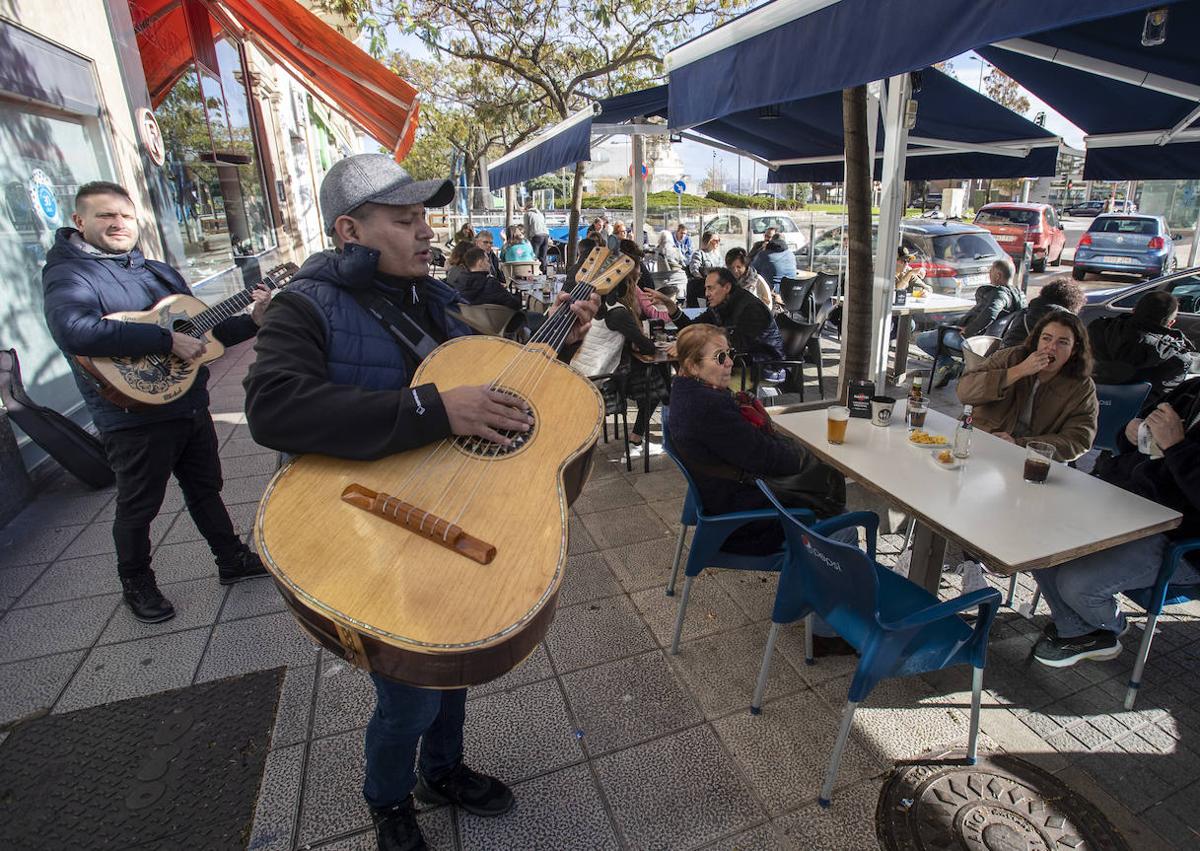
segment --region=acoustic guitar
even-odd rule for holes
[[[511,670],[537,647],[551,624],[568,551],[568,509],[587,477],[604,410],[601,396],[592,383],[556,358],[575,321],[574,313],[564,308],[551,315],[526,345],[493,336],[458,337],[439,346],[417,368],[411,385],[433,383],[442,388],[486,383],[523,401],[534,422],[529,432],[508,432],[511,446],[460,435],[375,461],[352,461],[312,454],[295,457],[273,477],[260,503],[255,526],[256,547],[301,626],[323,646],[361,668],[410,685],[434,688],[455,688],[486,682]],[[585,259],[569,297],[577,300],[608,292],[634,269],[633,261],[598,246]]]
[[[191,295],[173,294],[161,300],[148,310],[116,312],[103,317],[108,320],[153,324],[206,341],[205,353],[196,361],[185,361],[172,353],[124,357],[91,357],[76,355],[75,360],[94,381],[100,394],[109,401],[125,408],[138,408],[148,405],[165,405],[190,391],[201,366],[220,357],[226,349],[211,333],[216,325],[240,312],[252,302],[251,289],[246,289],[212,306]],[[285,285],[299,269],[293,262],[273,267],[260,283],[272,291]]]

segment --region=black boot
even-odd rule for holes
[[[131,576],[121,578],[124,600],[137,620],[146,623],[156,623],[168,620],[175,616],[174,606],[158,590],[153,570],[147,569]]]
[[[269,575],[257,554],[253,553],[248,547],[243,546],[236,556],[229,560],[217,559],[219,578],[220,585],[231,585],[247,580]]]
[[[370,808],[376,834],[379,851],[426,851],[427,846],[417,821],[412,797],[410,796],[400,803],[386,808]]]
[[[510,789],[499,780],[472,770],[460,762],[451,772],[435,781],[419,776],[414,792],[415,797],[423,803],[437,805],[451,803],[475,815],[489,817],[503,815],[513,807],[514,797]]]

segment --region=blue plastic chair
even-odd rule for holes
[[[1148,617],[1124,703],[1125,710],[1132,710],[1139,689],[1152,642],[1156,624],[1164,606],[1182,604],[1200,598],[1200,585],[1170,585],[1170,581],[1178,567],[1184,554],[1200,549],[1200,539],[1192,539],[1174,544],[1167,550],[1154,587],[1128,590],[1121,592],[1147,612]]]
[[[677,654],[687,606],[694,578],[707,567],[723,569],[779,572],[783,565],[784,551],[759,556],[734,554],[720,551],[728,536],[747,523],[776,518],[776,512],[773,508],[716,515],[705,514],[702,510],[697,488],[690,474],[673,449],[664,420],[663,431],[665,452],[682,472],[687,483],[687,491],[681,515],[681,526],[674,559],[671,578],[666,590],[666,596],[674,596],[687,530],[690,526],[695,529],[685,571],[685,582],[679,603],[670,653]],[[807,509],[784,509],[790,514],[811,523],[815,521],[815,515]]]
[[[804,617],[811,636],[812,614],[818,615],[861,654],[818,802],[827,808],[856,708],[882,679],[915,675],[966,663],[974,667],[967,763],[975,764],[983,674],[989,631],[1002,597],[996,589],[982,589],[946,602],[875,561],[875,543],[879,520],[873,512],[855,512],[806,526],[784,509],[763,481],[759,485],[781,515],[788,553],[779,582],[769,636],[751,707],[751,714],[760,714],[772,655],[781,627]],[[855,526],[866,528],[868,545],[866,554],[856,546],[829,540],[827,533]],[[972,627],[957,614],[978,607],[979,613]],[[806,640],[806,661],[812,664],[812,640]]]

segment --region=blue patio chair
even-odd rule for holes
[[[807,526],[784,510],[766,484],[760,480],[758,484],[780,513],[786,537],[787,555],[777,590],[770,632],[750,711],[760,713],[772,655],[781,626],[805,617],[811,635],[812,614],[819,615],[860,654],[819,800],[820,805],[827,808],[856,709],[882,679],[924,673],[966,663],[974,667],[967,762],[973,765],[976,759],[982,680],[989,631],[1002,597],[996,589],[982,589],[945,602],[874,560],[879,517],[871,512],[855,512]],[[867,529],[868,551],[824,537],[828,533],[855,526]],[[967,624],[958,613],[979,607],[974,627]],[[811,641],[806,642],[806,661],[812,663]]]
[[[723,569],[779,572],[782,567],[784,554],[782,550],[766,555],[742,555],[720,551],[728,536],[747,523],[776,518],[776,509],[770,508],[717,515],[705,514],[702,509],[698,491],[690,474],[672,447],[664,420],[663,429],[663,443],[666,453],[682,472],[687,483],[687,491],[681,515],[681,526],[674,559],[671,578],[666,590],[666,596],[673,596],[681,562],[683,548],[688,527],[695,529],[685,571],[685,582],[678,608],[670,653],[677,654],[687,606],[694,578],[707,567]],[[807,509],[783,509],[790,514],[811,523],[815,521],[815,515]]]
[[[1118,454],[1118,438],[1128,422],[1138,415],[1151,389],[1151,384],[1147,382],[1126,385],[1096,384],[1099,411],[1097,431],[1092,448]],[[1011,608],[1017,584],[1017,573],[1011,577],[1005,605]],[[1040,591],[1035,591],[1031,604],[1030,613],[1035,612],[1040,600]]]
[[[1164,606],[1182,604],[1200,598],[1200,585],[1171,585],[1170,581],[1178,567],[1181,559],[1188,552],[1200,550],[1200,539],[1192,539],[1174,544],[1167,551],[1153,587],[1123,591],[1124,595],[1146,611],[1148,617],[1124,703],[1125,710],[1132,710],[1140,685],[1153,638],[1156,623]]]

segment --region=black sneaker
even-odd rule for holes
[[[512,808],[514,800],[511,790],[499,780],[476,772],[461,763],[449,773],[436,781],[429,780],[423,776],[419,777],[414,793],[416,798],[424,803],[433,804],[452,803],[475,815],[489,817],[502,815]]]
[[[173,618],[176,614],[173,606],[161,593],[157,586],[153,571],[148,569],[128,577],[121,577],[124,600],[135,618],[144,623],[159,623]]]
[[[427,846],[417,820],[412,797],[410,796],[402,802],[386,808],[371,808],[371,814],[376,834],[378,851],[426,851]]]
[[[243,548],[233,560],[229,561],[217,560],[219,579],[220,585],[231,585],[247,580],[267,576],[268,572],[258,556],[248,548]]]
[[[1033,653],[1035,659],[1045,665],[1058,668],[1071,666],[1082,660],[1089,659],[1102,661],[1114,659],[1122,653],[1122,646],[1116,634],[1107,630],[1098,630],[1086,635],[1069,638],[1045,636],[1036,643]]]

